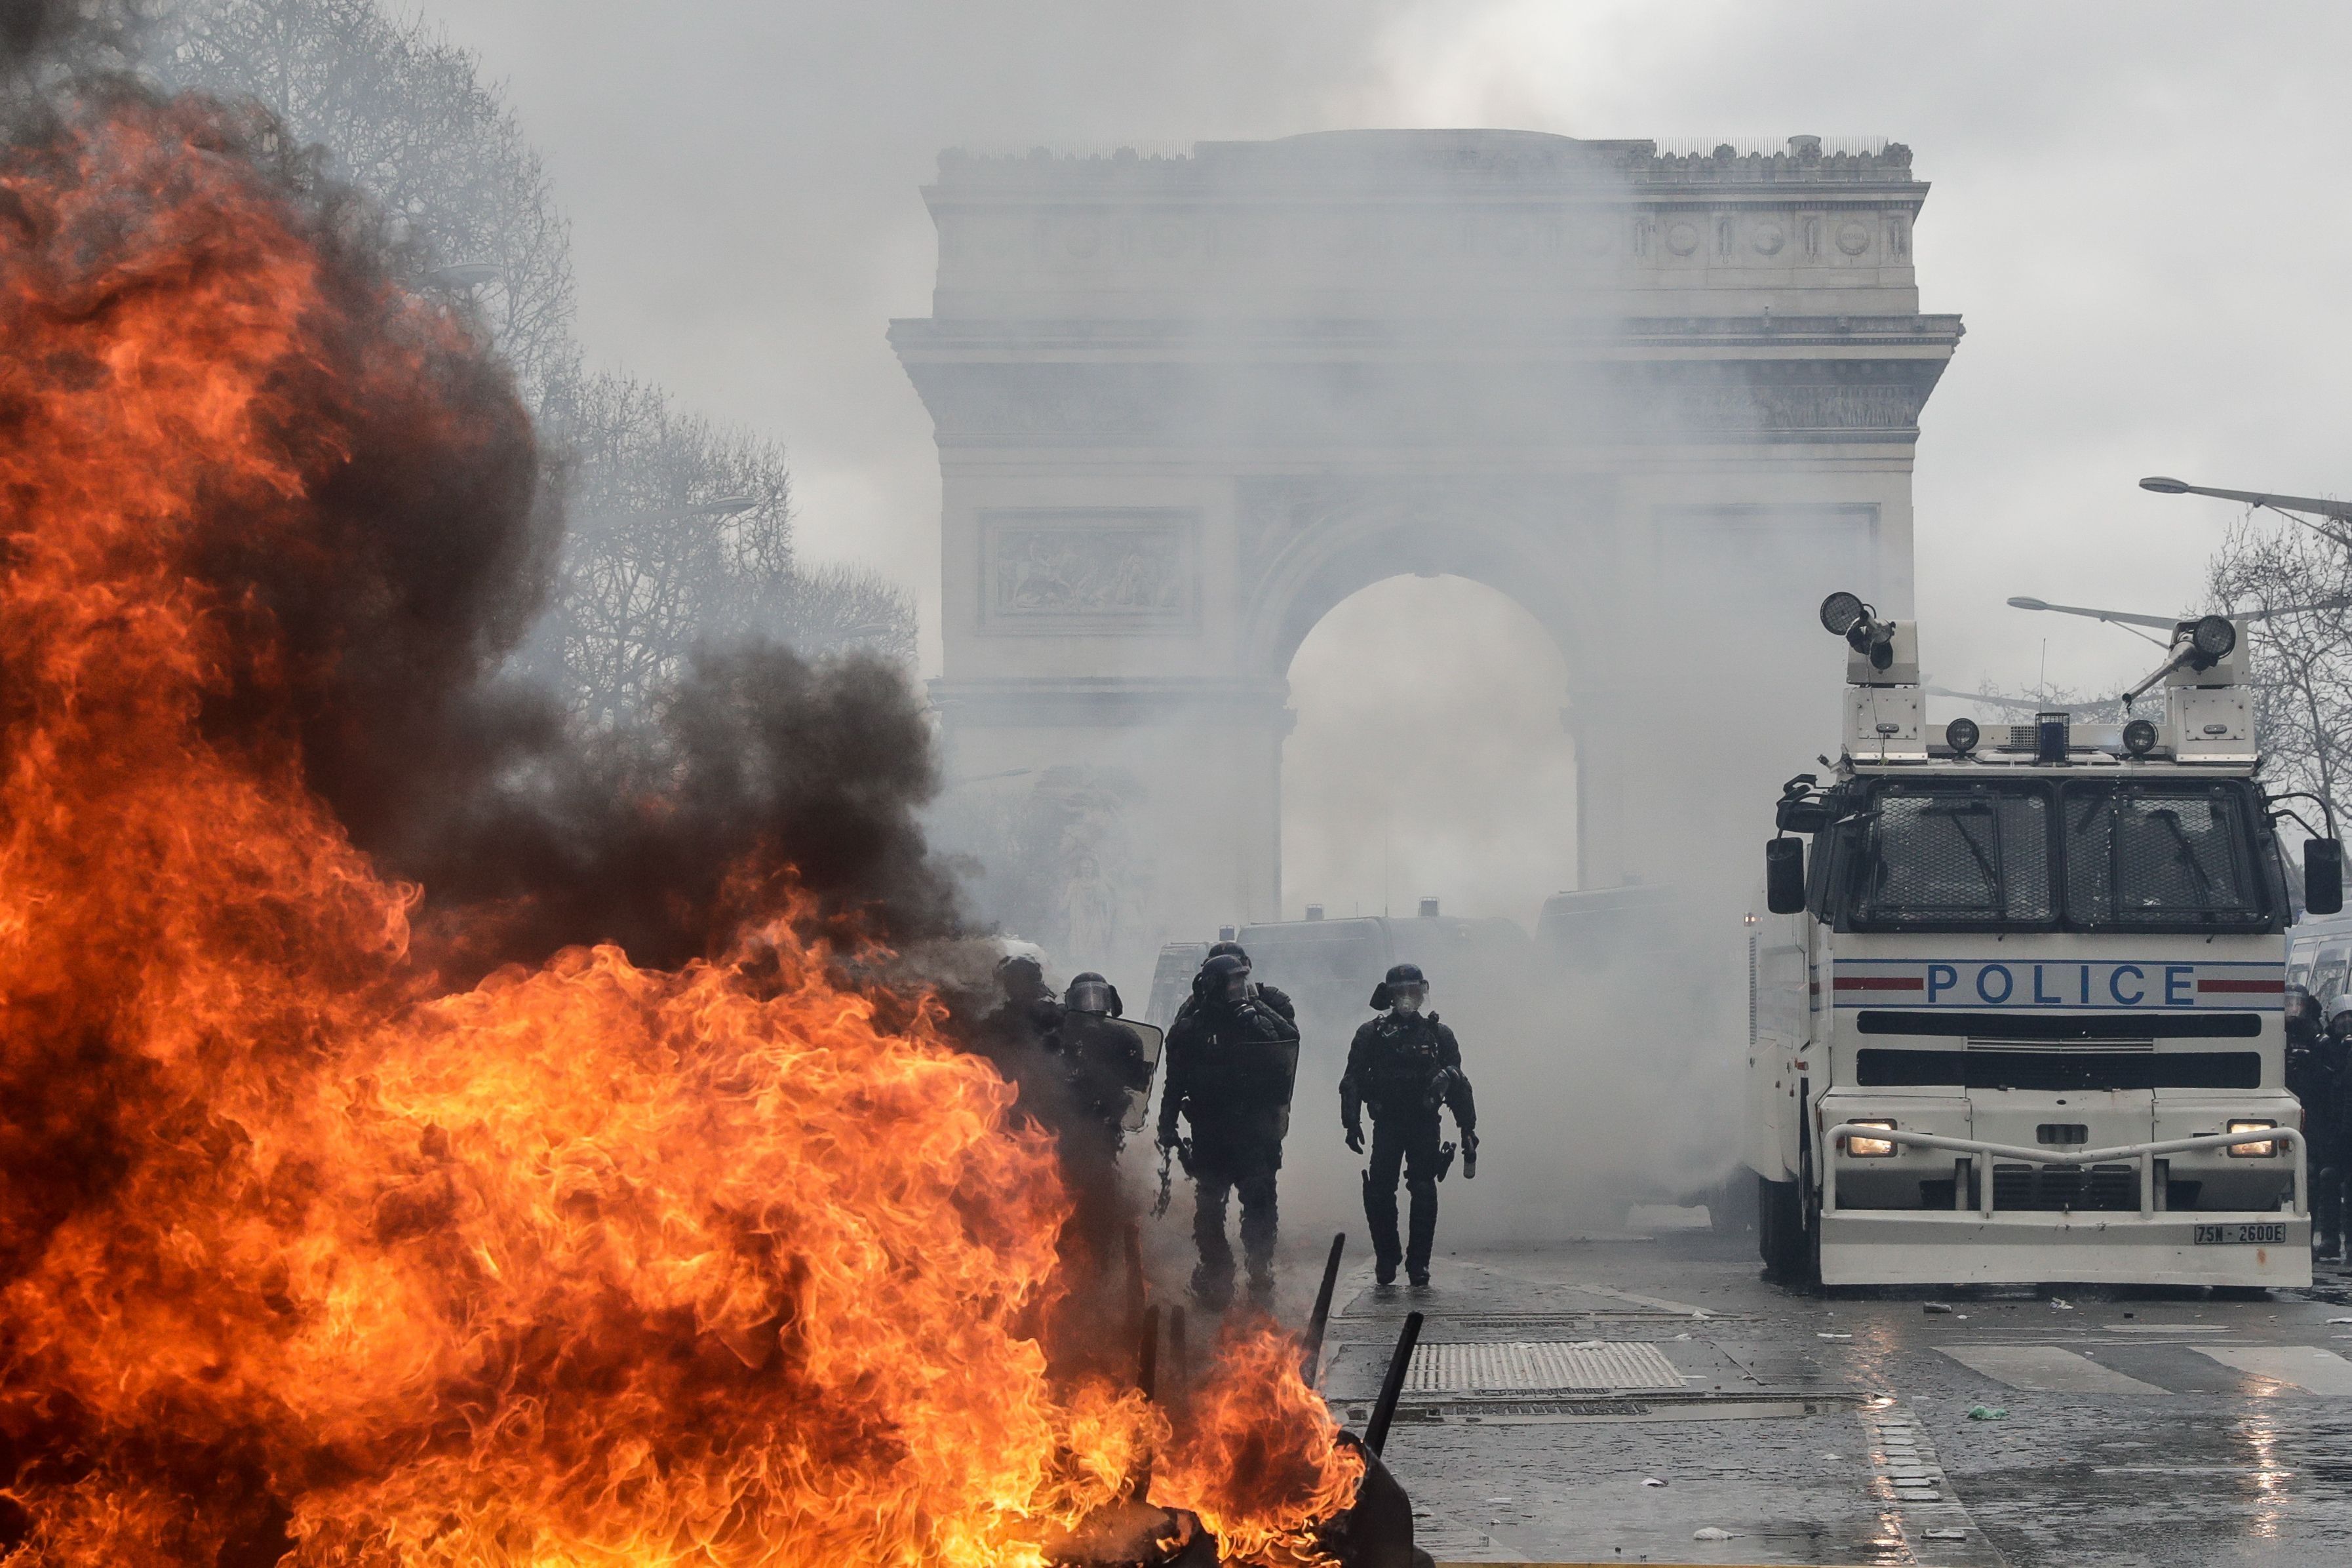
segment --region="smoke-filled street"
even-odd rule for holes
[[[1477,1562],[1936,1568],[2165,1568],[2352,1559],[2352,503],[2340,500],[2345,210],[2321,189],[2352,18],[2340,5],[1924,8],[1820,0],[1799,28],[1756,6],[1508,0],[0,0],[0,1568],[1431,1568]]]

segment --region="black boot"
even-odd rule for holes
[[[1190,1282],[1191,1294],[1204,1307],[1214,1311],[1223,1312],[1230,1304],[1233,1293],[1233,1279],[1231,1274],[1221,1274],[1196,1267]]]

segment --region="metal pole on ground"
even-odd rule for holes
[[[1337,1278],[1347,1237],[1343,1231],[1333,1237],[1312,1311],[1303,1347],[1301,1374],[1304,1381],[1312,1388],[1318,1381],[1320,1355],[1335,1290]]]
[[[1407,1314],[1364,1436],[1365,1446],[1376,1456],[1381,1454],[1403,1388],[1404,1381],[1425,1319],[1418,1310]]]

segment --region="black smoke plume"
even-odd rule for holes
[[[914,812],[936,787],[928,731],[910,686],[893,666],[856,657],[812,663],[773,646],[709,649],[632,731],[579,734],[545,694],[499,682],[496,674],[545,605],[563,529],[557,495],[510,374],[477,335],[416,336],[395,310],[394,249],[364,196],[333,182],[260,110],[184,97],[164,105],[123,74],[71,68],[120,54],[127,31],[113,13],[46,0],[0,0],[12,107],[6,163],[58,178],[71,144],[56,118],[67,103],[144,105],[210,157],[246,163],[322,260],[322,353],[285,364],[287,414],[268,435],[314,475],[299,548],[232,513],[191,520],[186,570],[238,624],[243,660],[205,710],[208,739],[233,747],[295,746],[306,782],[387,872],[424,887],[424,925],[454,971],[537,958],[570,942],[616,941],[639,962],[666,966],[715,948],[789,879],[817,897],[820,913],[896,942],[944,934],[955,927],[952,883],[928,862]],[[238,237],[195,226],[160,267],[94,269],[69,296],[84,310],[117,309],[137,289],[172,289],[189,268],[238,264]],[[37,256],[86,254],[106,237],[45,234],[20,210],[8,241]],[[415,356],[415,381],[388,396],[358,368],[388,352]]]

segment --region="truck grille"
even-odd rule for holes
[[[2133,1165],[2105,1164],[2090,1167],[1997,1163],[1994,1168],[1994,1206],[2000,1210],[2046,1212],[2070,1211],[2080,1212],[2137,1211],[2139,1206],[2138,1173]]]
[[[2080,1051],[2070,1049],[1924,1049],[1867,1046],[1856,1052],[1856,1082],[1863,1087],[1961,1086],[1967,1088],[2053,1091],[2169,1089],[2250,1089],[2261,1086],[2262,1058],[2256,1051]]]

